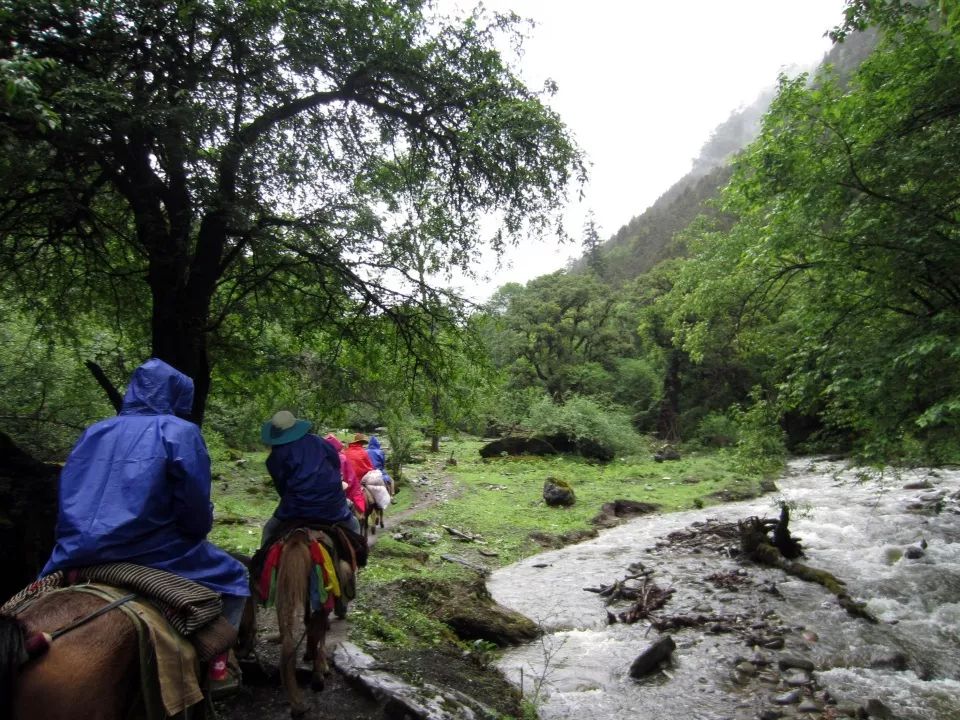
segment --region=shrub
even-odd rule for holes
[[[622,409],[614,406],[604,407],[590,397],[574,396],[561,405],[553,403],[549,398],[543,397],[530,407],[525,424],[533,434],[544,437],[562,436],[580,444],[591,443],[608,450],[617,455],[631,455],[639,453],[643,448],[643,441],[633,428],[628,413]]]
[[[736,445],[739,439],[739,428],[736,419],[727,412],[710,412],[700,422],[696,431],[696,438],[705,447],[726,447]]]

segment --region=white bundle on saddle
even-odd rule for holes
[[[382,472],[378,469],[374,469],[365,474],[361,480],[361,484],[369,489],[373,497],[376,504],[380,509],[384,509],[390,505],[391,498],[384,481]]]

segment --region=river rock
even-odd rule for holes
[[[638,656],[633,662],[630,669],[630,676],[636,679],[643,677],[656,670],[660,663],[670,658],[676,646],[672,637],[667,635],[657,641]]]
[[[904,556],[908,559],[920,559],[925,555],[925,551],[921,547],[917,546],[908,546],[904,551]]]
[[[784,678],[784,680],[788,686],[795,687],[807,686],[811,681],[811,678],[808,672],[804,670],[792,669]]]
[[[782,654],[778,660],[778,666],[781,670],[798,669],[811,672],[815,669],[815,665],[811,660],[797,655],[787,654]]]
[[[865,709],[870,718],[875,718],[878,720],[893,720],[894,715],[890,708],[886,706],[883,702],[878,699],[872,698],[866,702]]]
[[[798,703],[801,697],[800,690],[792,690],[790,691],[779,695],[771,696],[771,701],[778,705],[790,705]]]
[[[905,671],[908,667],[908,658],[903,652],[891,652],[890,654],[881,656],[871,659],[870,664],[870,668],[881,669],[889,669],[897,671]]]
[[[821,706],[811,698],[806,698],[801,701],[797,709],[799,713],[820,713],[822,710]]]
[[[757,716],[758,720],[778,720],[783,717],[783,711],[778,709],[769,708],[760,712]]]

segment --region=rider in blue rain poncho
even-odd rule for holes
[[[249,595],[246,570],[241,563],[205,539],[212,526],[210,459],[198,425],[181,418],[190,414],[193,401],[193,380],[159,359],[150,359],[134,371],[119,415],[94,424],[84,432],[67,459],[60,476],[59,511],[54,550],[41,575],[61,569],[114,562],[127,562],[167,571],[192,580],[224,596],[224,615],[238,626],[245,596]]]
[[[261,440],[271,448],[265,464],[281,499],[273,515],[264,526],[260,545],[264,547],[285,524],[294,521],[329,524],[344,523],[351,531],[360,534],[359,522],[349,508],[342,484],[338,452],[330,443],[309,431],[313,424],[308,421],[299,420],[289,411],[281,410],[261,426]]]
[[[392,479],[387,472],[385,466],[385,454],[378,439],[374,436],[371,436],[367,444],[366,449],[368,455],[374,467],[381,471],[386,486],[391,495],[395,492]]]

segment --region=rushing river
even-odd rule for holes
[[[647,622],[607,624],[607,612],[627,607],[624,602],[608,607],[597,593],[584,591],[624,577],[634,562],[653,570],[656,582],[675,591],[663,613],[705,613],[775,619],[790,631],[788,646],[781,651],[805,656],[815,664],[814,681],[839,703],[859,705],[879,701],[882,714],[902,720],[960,720],[960,470],[911,471],[871,478],[827,460],[793,460],[775,493],[755,500],[667,515],[642,517],[603,532],[594,540],[532,557],[494,573],[487,585],[497,601],[537,621],[546,633],[541,640],[507,652],[499,667],[538,704],[543,719],[588,717],[597,720],[631,717],[670,720],[753,718],[770,705],[771,694],[784,690],[734,682],[733,667],[756,651],[734,633],[711,634],[700,627],[671,631],[677,646],[669,668],[640,682],[629,678],[632,660],[659,636]],[[757,568],[724,554],[656,544],[668,534],[710,520],[733,521],[751,516],[776,517],[780,499],[795,507],[789,529],[801,540],[809,566],[826,570],[846,582],[847,592],[881,621],[875,625],[848,615],[824,587],[792,578],[780,570]],[[715,587],[704,579],[712,573],[745,570],[754,588],[769,587],[773,592],[745,592]]]

